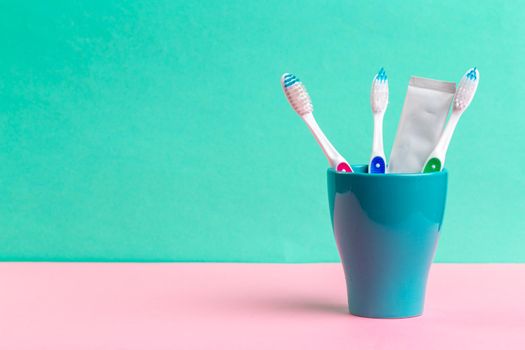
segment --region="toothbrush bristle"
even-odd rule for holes
[[[385,111],[387,107],[389,98],[388,79],[385,71],[382,67],[374,78],[370,98],[372,111],[375,113],[381,113]]]
[[[287,87],[291,86],[300,81],[295,75],[288,73],[287,73],[283,75],[283,82],[285,87]]]
[[[383,67],[381,67],[380,71],[378,73],[375,78],[376,80],[383,81],[387,81],[387,79],[388,79],[385,71]]]
[[[457,111],[463,110],[467,109],[473,99],[479,83],[479,72],[475,67],[468,70],[462,78],[458,85],[458,87],[454,98],[454,102],[453,109]]]
[[[477,71],[476,67],[475,67],[471,69],[466,73],[466,77],[471,80],[477,80]]]
[[[289,73],[285,73],[281,78],[281,82],[283,89],[288,101],[294,110],[301,116],[308,114],[313,112],[313,106],[309,95],[305,87],[299,79],[294,75]]]

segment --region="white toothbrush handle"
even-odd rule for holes
[[[435,150],[439,152],[443,155],[443,159],[444,159],[450,143],[454,132],[457,125],[461,116],[461,112],[453,112],[441,136],[439,141],[435,148]]]
[[[426,172],[430,172],[441,171],[444,167],[446,154],[454,132],[462,113],[463,112],[453,112],[450,117],[448,122],[445,128],[442,133],[438,142],[429,156],[422,171],[426,173]]]
[[[373,120],[374,118],[374,129],[373,138],[372,153],[370,157],[369,166],[369,173],[386,173],[386,158],[384,153],[383,140],[383,122],[384,112],[381,113],[374,113]]]
[[[335,148],[326,137],[320,128],[311,112],[302,116],[303,119],[311,131],[314,137],[320,146],[322,150],[329,162],[332,168],[337,169],[338,165],[342,163],[348,164],[344,158],[344,157],[339,154]]]
[[[382,156],[384,159],[383,137],[383,122],[384,112],[382,113],[378,113],[374,114],[374,128],[373,141],[372,154],[375,155]]]

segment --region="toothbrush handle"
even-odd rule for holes
[[[335,148],[330,142],[322,131],[316,121],[312,113],[308,113],[308,114],[301,116],[311,131],[314,137],[320,146],[322,150],[329,162],[331,167],[338,171],[354,172],[350,166],[346,161],[343,156],[340,155]]]
[[[427,161],[425,167],[424,165],[423,173],[428,173],[437,172],[441,171],[442,165],[442,163],[440,159],[436,157],[432,157]]]
[[[435,152],[441,153],[443,158],[444,158],[447,151],[454,132],[457,125],[462,114],[460,113],[453,112],[450,117],[448,122],[435,148]]]
[[[385,174],[386,170],[386,163],[384,157],[378,156],[373,156],[369,164],[369,173]]]
[[[423,173],[438,172],[442,170],[444,166],[446,154],[455,129],[459,120],[461,113],[453,112],[450,117],[448,122],[438,142],[428,158],[422,171]]]
[[[378,114],[374,114],[374,122],[373,145],[373,153],[380,155],[384,154],[383,139],[383,121],[384,113],[376,113]]]
[[[340,162],[336,167],[336,171],[341,172],[345,172],[352,173],[353,171],[353,170],[350,165],[346,162],[342,161],[344,162]]]
[[[374,116],[374,129],[373,138],[372,153],[369,164],[369,173],[386,173],[386,160],[383,147],[383,139],[382,124],[384,113],[375,113]]]

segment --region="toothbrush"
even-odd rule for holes
[[[454,131],[461,116],[468,107],[473,99],[479,83],[479,73],[475,66],[474,68],[468,70],[459,83],[458,88],[454,97],[453,106],[453,110],[449,120],[438,142],[428,158],[426,163],[422,171],[424,173],[438,172],[442,170],[444,166],[446,153]]]
[[[329,162],[330,166],[338,172],[353,172],[353,170],[343,157],[337,151],[324,134],[317,123],[313,115],[313,106],[309,95],[305,87],[299,79],[294,75],[286,72],[281,78],[281,83],[286,97],[291,106],[307,125],[316,140],[320,146]]]
[[[369,173],[386,173],[386,160],[383,147],[383,138],[382,127],[384,114],[387,108],[389,95],[388,84],[388,79],[385,71],[382,67],[374,78],[371,91],[370,100],[374,123],[374,129],[372,151],[368,168]]]

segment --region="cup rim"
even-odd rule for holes
[[[332,168],[328,168],[328,173],[332,173],[338,176],[344,176],[349,177],[353,176],[366,177],[392,177],[390,178],[397,177],[434,177],[445,176],[449,173],[445,167],[441,172],[425,173],[387,173],[381,174],[356,171],[354,169],[360,169],[360,170],[368,168],[368,164],[351,164],[352,169],[355,171],[351,173],[345,172],[338,172]]]

